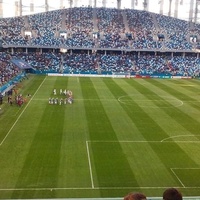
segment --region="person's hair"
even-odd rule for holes
[[[124,197],[124,200],[146,200],[146,196],[144,194],[140,193],[130,193]]]
[[[169,188],[165,190],[163,194],[163,200],[182,200],[182,195],[180,191],[179,191],[175,188]]]

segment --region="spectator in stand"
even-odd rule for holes
[[[124,200],[146,200],[147,199],[145,195],[141,193],[135,192],[137,193],[130,193],[124,197]]]
[[[20,73],[20,69],[13,65],[9,62],[10,58],[10,55],[8,53],[0,52],[0,87],[7,83],[10,80],[14,77],[18,75]]]
[[[169,188],[165,190],[163,194],[163,200],[182,200],[182,195],[180,191],[179,191],[175,188]]]

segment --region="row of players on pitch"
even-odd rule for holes
[[[59,99],[58,97],[54,98],[50,97],[49,100],[49,104],[59,105],[66,104],[72,104],[73,102],[73,95],[72,91],[68,90],[65,89],[65,90],[60,89],[60,95],[64,95],[65,97],[66,98],[61,98]],[[57,93],[56,89],[54,89],[53,92],[54,95],[58,94]]]
[[[60,92],[60,96],[61,95],[65,94],[63,95],[70,97],[71,96],[72,98],[73,93],[72,95],[72,91],[68,90],[65,89],[65,90],[60,89],[59,94]],[[55,95],[57,95],[57,91],[55,88],[53,91],[54,96]]]
[[[68,104],[66,103],[71,104],[73,103],[73,98],[71,97],[67,97],[69,98],[63,98],[65,99],[61,98],[60,99],[58,98],[49,98],[49,104],[57,105]]]

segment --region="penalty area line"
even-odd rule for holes
[[[185,187],[185,186],[178,176],[173,169],[174,168],[170,168],[172,172],[179,182],[183,187],[184,189]]]
[[[89,169],[90,173],[91,183],[93,189],[94,187],[93,175],[92,168],[90,158],[90,153],[88,143],[88,141],[86,141],[86,146],[88,158]]]

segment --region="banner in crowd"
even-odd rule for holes
[[[30,65],[26,62],[20,59],[11,59],[11,63],[15,65],[21,69],[32,69],[32,66]]]

